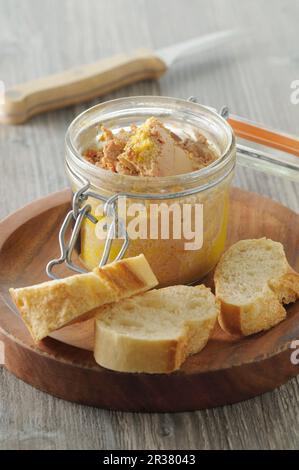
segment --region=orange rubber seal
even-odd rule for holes
[[[263,145],[280,150],[299,157],[299,136],[297,140],[297,138],[284,134],[280,134],[274,131],[261,127],[259,127],[255,124],[241,120],[235,117],[233,117],[228,119],[228,121],[234,130],[236,135],[241,138]]]

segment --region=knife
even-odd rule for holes
[[[0,108],[0,122],[7,124],[18,124],[23,123],[33,116],[47,111],[86,101],[141,80],[159,78],[178,60],[195,53],[202,53],[224,44],[240,35],[240,30],[236,29],[217,32],[170,46],[157,51],[145,50],[139,50],[127,55],[121,55],[99,61],[92,64],[79,66],[57,74],[23,83],[6,90]]]

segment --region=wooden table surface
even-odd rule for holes
[[[219,108],[226,103],[233,112],[295,134],[299,132],[299,106],[290,103],[291,82],[299,78],[298,34],[299,2],[285,0],[162,0],[0,0],[0,79],[8,86],[69,67],[140,47],[157,48],[213,31],[234,27],[246,28],[249,34],[243,41],[236,41],[225,49],[179,63],[158,82],[144,82],[107,95],[105,99],[131,95],[149,94],[174,96],[184,98],[195,94],[201,103]],[[299,379],[294,379],[276,391],[240,404],[212,410],[175,414],[132,414],[96,409],[65,402],[42,393],[23,383],[0,367],[0,449],[222,449],[299,448]],[[0,127],[0,218],[28,202],[67,186],[63,162],[65,130],[72,119],[86,107],[95,104],[96,100],[85,105],[79,105],[37,117],[23,126]],[[298,190],[294,184],[275,177],[240,168],[237,172],[236,184],[268,195],[299,211]]]

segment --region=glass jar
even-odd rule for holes
[[[196,282],[208,273],[216,264],[225,246],[228,218],[229,193],[236,157],[235,139],[231,127],[221,116],[204,106],[184,100],[164,97],[145,96],[119,99],[97,105],[80,114],[71,124],[66,134],[66,167],[73,193],[82,187],[82,181],[88,181],[93,192],[106,199],[116,194],[127,194],[126,206],[132,202],[141,204],[146,211],[145,218],[149,217],[150,205],[163,203],[169,206],[175,202],[181,208],[189,206],[202,208],[202,245],[195,249],[186,248],[188,240],[184,235],[177,239],[172,232],[167,240],[158,235],[155,239],[149,236],[131,239],[125,256],[133,256],[143,253],[149,262],[161,285],[187,284]],[[212,164],[195,172],[180,175],[164,177],[147,177],[124,175],[104,170],[86,161],[82,155],[85,149],[96,146],[101,124],[115,132],[123,128],[128,129],[132,123],[139,125],[152,116],[157,117],[172,131],[182,137],[195,138],[197,132],[204,134],[219,156]],[[105,241],[98,235],[97,224],[85,218],[81,228],[81,235],[77,247],[82,263],[89,269],[96,267],[102,257]],[[89,197],[88,202],[92,208],[91,212],[100,223],[102,219],[103,201]],[[109,261],[116,257],[124,240],[116,239],[112,244]],[[195,212],[191,217],[193,226],[196,221]],[[128,216],[127,224],[132,220]]]

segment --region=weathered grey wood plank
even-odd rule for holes
[[[181,97],[196,95],[200,102],[219,108],[227,103],[234,112],[298,135],[299,107],[292,105],[289,98],[291,81],[299,78],[298,31],[299,3],[285,0],[254,0],[241,2],[237,0],[163,0],[90,0],[83,2],[79,0],[0,0],[0,78],[7,86],[78,64],[85,63],[116,53],[146,46],[156,48],[215,30],[241,26],[252,33],[242,44],[234,44],[225,50],[178,64],[158,82],[146,82],[130,86],[106,96],[105,99],[137,94],[160,94]],[[0,368],[0,448],[54,448],[162,449],[223,448],[299,448],[299,415],[298,380],[293,380],[276,391],[241,404],[207,411],[169,415],[130,414],[100,410],[67,403],[44,394],[19,381]],[[63,166],[63,140],[68,123],[86,106],[80,105],[38,117],[21,127],[0,127],[0,216],[2,217],[31,200],[59,189],[67,184]],[[241,168],[237,173],[237,183],[249,189],[261,192],[279,200],[298,211],[298,189],[295,185],[277,178],[259,175]],[[85,105],[95,104],[96,100]]]

